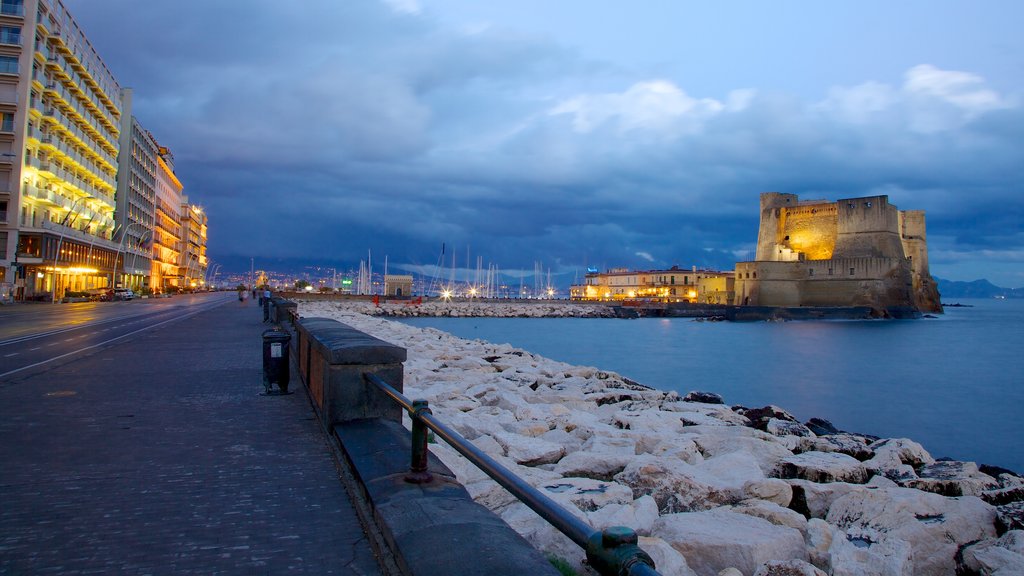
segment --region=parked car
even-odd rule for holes
[[[134,292],[128,288],[115,288],[113,292],[113,300],[132,300],[135,296]]]
[[[98,288],[94,289],[87,290],[89,295],[90,299],[100,301],[110,301],[112,297],[112,291],[106,288]]]

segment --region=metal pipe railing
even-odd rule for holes
[[[427,469],[428,447],[428,428],[514,496],[586,551],[589,564],[604,576],[657,576],[653,560],[637,545],[638,537],[635,531],[626,527],[613,527],[598,531],[529,484],[482,451],[469,441],[434,417],[425,399],[412,401],[374,374],[364,373],[365,380],[378,388],[408,412],[412,420],[412,451],[410,473],[405,477],[409,483],[429,483],[433,478]]]

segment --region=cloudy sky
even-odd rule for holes
[[[454,251],[458,262],[531,270],[539,260],[563,287],[585,266],[652,269],[674,265],[731,269],[735,260],[751,258],[757,233],[759,192],[782,191],[825,200],[884,193],[902,209],[926,209],[932,273],[951,280],[989,279],[1002,286],[1024,287],[1024,33],[1024,2],[991,0],[728,1],[478,0],[180,0],[172,3],[125,0],[64,0],[121,84],[135,89],[135,115],[176,157],[176,170],[191,200],[206,207],[211,220],[210,256],[230,269],[301,263],[354,266],[371,251],[376,266],[387,256],[392,270],[426,270]]]

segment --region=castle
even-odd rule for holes
[[[929,274],[924,211],[899,211],[885,195],[846,199],[830,202],[820,200],[800,201],[798,195],[771,192],[760,194],[760,223],[755,261],[737,263],[735,273],[735,304],[757,306],[869,306],[880,310],[911,307],[924,312],[941,312],[937,285]]]

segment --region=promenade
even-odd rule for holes
[[[380,574],[380,570],[336,470],[332,453],[293,369],[291,396],[264,396],[261,378],[261,332],[267,328],[254,302],[230,300],[219,306],[139,333],[118,342],[8,377],[0,383],[0,574]]]

